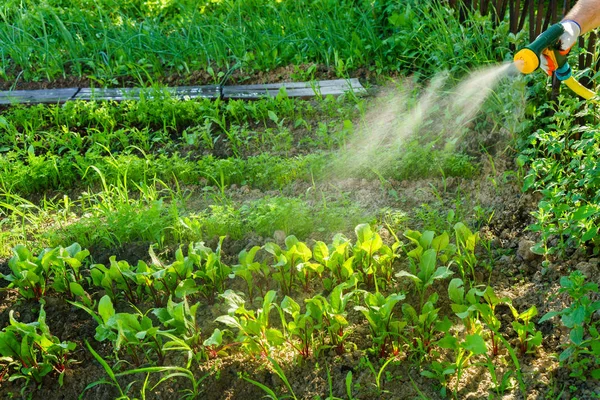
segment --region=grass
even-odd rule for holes
[[[193,1],[152,3],[137,1],[125,4],[111,0],[72,0],[67,2],[49,1],[41,5],[34,1],[9,0],[0,7],[0,39],[2,45],[0,77],[8,81],[54,79],[68,76],[89,77],[96,85],[118,85],[123,78],[142,84],[152,84],[166,75],[203,71],[206,80],[218,83],[231,71],[239,72],[240,80],[256,71],[268,71],[280,67],[313,63],[325,65],[343,78],[351,71],[366,68],[378,73],[402,70],[427,74],[437,70],[441,64],[451,66],[456,72],[465,73],[470,65],[504,58],[508,51],[506,41],[508,24],[494,31],[491,47],[487,32],[493,30],[488,18],[474,17],[469,23],[469,29],[461,30],[456,19],[446,8],[410,2],[408,6],[387,2],[316,0],[271,1],[227,0],[202,4]],[[454,49],[465,56],[457,58],[447,49]],[[418,51],[428,47],[428,52]],[[348,31],[347,26],[357,27]]]

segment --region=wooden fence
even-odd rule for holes
[[[495,24],[503,21],[507,14],[509,15],[510,32],[515,34],[526,28],[526,21],[530,21],[527,27],[529,34],[529,39],[532,41],[552,24],[559,22],[576,2],[576,0],[444,0],[452,7],[459,10],[461,20],[465,19],[469,12],[477,10],[483,15],[491,15]],[[580,37],[578,45],[587,51],[579,55],[577,70],[582,70],[590,67],[594,73],[600,68],[600,62],[595,62],[597,35],[594,31],[584,37]],[[591,83],[589,78],[583,77],[580,82],[588,87]]]

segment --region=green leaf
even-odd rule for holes
[[[540,346],[543,340],[542,333],[539,331],[537,331],[534,335],[528,338],[527,341],[533,346]]]
[[[203,344],[205,346],[219,346],[222,344],[223,336],[222,332],[220,329],[216,328],[213,332],[211,336],[204,341]]]
[[[197,285],[194,279],[190,278],[180,281],[175,291],[175,295],[180,298],[196,293],[201,289],[197,286]]]
[[[442,348],[454,350],[458,348],[458,340],[453,336],[447,333],[444,337],[436,342],[437,345]]]
[[[447,316],[441,321],[437,321],[435,324],[435,329],[440,332],[444,332],[445,333],[449,331],[453,324],[452,323],[448,318]]]
[[[83,288],[79,283],[74,282],[70,282],[69,284],[70,292],[77,296],[84,297],[84,298],[87,297],[87,294]]]
[[[590,205],[586,205],[579,207],[572,215],[572,219],[577,221],[586,219],[591,216],[597,212],[596,208]]]
[[[571,331],[569,336],[571,341],[576,345],[579,346],[583,343],[584,334],[584,330],[582,326],[575,326]]]
[[[445,232],[440,235],[434,238],[432,241],[431,247],[437,251],[438,253],[446,248],[449,244],[449,236],[447,232]]]
[[[355,227],[355,233],[357,237],[357,242],[362,243],[369,240],[373,235],[373,233],[369,224],[359,224],[359,225]]]
[[[559,355],[559,362],[561,362],[561,363],[565,361],[573,355],[575,351],[575,347],[574,346],[570,346],[572,347],[569,347]]]
[[[598,232],[598,227],[591,227],[586,233],[582,235],[581,240],[584,242],[590,241],[596,237]]]
[[[403,271],[400,271],[394,276],[399,277],[408,277],[415,281],[417,283],[422,283],[421,279],[418,277],[406,271],[401,270]]]
[[[105,324],[106,323],[107,323],[110,318],[115,315],[115,311],[111,300],[109,296],[108,295],[104,295],[100,300],[98,304],[98,312]]]
[[[582,305],[578,305],[569,313],[563,313],[562,317],[562,321],[565,326],[569,328],[572,328],[577,325],[583,325],[585,318],[585,307]]]
[[[538,314],[537,308],[536,309],[535,304],[526,311],[522,313],[518,316],[518,318],[524,321],[529,321]]]
[[[487,354],[487,348],[484,340],[478,333],[473,335],[467,335],[464,342],[462,343],[462,347],[466,350],[478,355]]]
[[[300,308],[299,304],[294,300],[288,296],[285,296],[283,300],[282,299],[281,307],[284,311],[288,312],[290,315],[294,315],[295,313],[299,313],[301,309]]]
[[[546,313],[538,322],[538,324],[540,324],[556,316],[561,314],[561,312],[559,311],[553,311]]]
[[[329,250],[327,246],[324,242],[318,241],[317,241],[313,247],[313,256],[316,261],[322,264],[326,264],[326,259],[328,259],[329,255]]]
[[[464,282],[459,278],[455,278],[450,281],[448,288],[449,297],[451,301],[457,304],[462,304],[464,297],[464,288],[463,286]]]
[[[439,267],[431,277],[431,281],[439,279],[444,279],[454,274],[453,273],[448,267]]]
[[[223,315],[216,318],[215,321],[220,322],[230,327],[236,328],[238,329],[242,329],[241,325],[237,319],[231,316],[227,315]]]
[[[420,237],[419,240],[419,244],[425,249],[430,249],[432,246],[433,239],[435,235],[435,232],[431,231],[424,231]]]
[[[275,346],[277,346],[282,345],[285,341],[284,337],[282,333],[282,332],[274,328],[270,328],[266,330],[266,337],[269,343]]]
[[[18,357],[20,353],[19,348],[19,344],[16,337],[14,332],[10,331],[0,331],[0,356],[5,357]]]
[[[423,254],[419,263],[420,269],[423,273],[422,280],[428,281],[434,272],[436,264],[437,258],[437,252],[433,249],[427,249]]]
[[[274,123],[278,123],[279,119],[276,114],[272,110],[268,110],[268,115],[269,119],[271,119]]]

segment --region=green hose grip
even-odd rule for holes
[[[556,49],[558,41],[560,37],[564,32],[564,28],[561,23],[557,23],[548,28],[548,29],[537,37],[533,42],[526,46],[526,48],[530,49],[539,57],[544,49],[549,48],[552,50]]]

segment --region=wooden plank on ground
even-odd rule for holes
[[[258,99],[266,96],[273,97],[277,96],[281,88],[285,87],[289,97],[309,98],[318,95],[324,96],[329,95],[336,96],[351,91],[357,94],[365,94],[366,91],[357,78],[345,80],[341,79],[335,80],[248,85],[237,85],[221,87],[217,85],[199,86],[189,86],[157,88],[77,88],[38,90],[21,90],[0,92],[0,104],[35,103],[60,103],[70,100],[85,100],[107,101],[138,100],[142,96],[149,98],[155,97],[162,91],[173,97],[182,99],[205,98],[215,99],[221,96],[231,99]]]
[[[63,88],[61,89],[27,90],[0,91],[0,104],[6,105],[24,103],[62,103],[72,99],[74,95],[78,92],[79,88]]]
[[[223,97],[233,99],[255,99],[263,97],[275,97],[279,92],[281,87],[285,87],[288,97],[302,97],[300,98],[312,97],[318,94],[322,96],[331,95],[340,95],[352,90],[356,94],[363,94],[367,92],[356,78],[346,80],[333,80],[309,82],[278,83],[274,84],[240,85],[227,86],[223,87]]]
[[[92,101],[90,100],[102,101],[113,100],[118,101],[139,99],[140,92],[140,88],[82,88],[75,97],[76,100]]]
[[[116,101],[131,100],[138,100],[142,96],[147,98],[151,98],[162,92],[167,93],[172,97],[184,99],[199,98],[215,98],[219,97],[219,87],[216,85],[208,86],[194,86],[168,87],[156,89],[154,88],[147,88],[143,89],[137,88],[82,88],[75,98],[77,100],[88,100],[105,101],[112,100]]]

